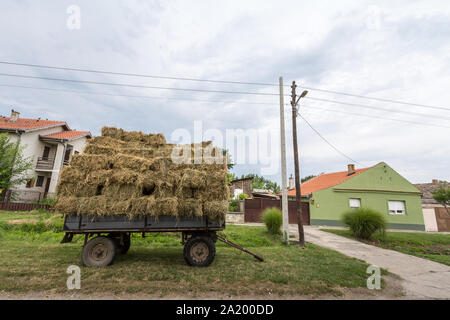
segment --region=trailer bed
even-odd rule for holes
[[[66,216],[64,223],[63,231],[67,233],[100,233],[115,232],[173,232],[196,231],[219,231],[225,229],[225,222],[221,222],[209,219],[206,217],[197,217],[153,216],[138,216],[130,218],[125,215],[95,216],[82,215]]]

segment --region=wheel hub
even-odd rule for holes
[[[194,261],[198,262],[202,262],[206,260],[209,254],[209,249],[207,245],[203,242],[196,242],[191,248],[190,252],[192,257]]]
[[[105,245],[101,244],[97,244],[97,245],[93,247],[90,253],[91,258],[94,260],[99,261],[103,260],[108,256],[109,252],[108,248]]]

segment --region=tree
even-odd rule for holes
[[[232,173],[227,173],[227,185],[231,185],[231,181],[235,180],[236,178],[237,180],[237,176],[236,176]]]
[[[255,189],[264,189],[272,191],[275,194],[279,192],[281,188],[280,187],[277,183],[267,179],[262,176],[261,176],[254,174],[248,174],[246,175],[242,175],[242,178],[252,178],[252,188]]]
[[[24,146],[20,146],[17,144],[10,141],[7,133],[0,134],[0,189],[4,191],[8,190],[14,186],[19,185],[28,179],[27,170],[32,169],[32,161],[28,158],[24,158],[23,153]],[[6,193],[2,192],[2,196]]]
[[[449,215],[450,215],[449,209],[448,206],[450,206],[450,188],[448,187],[441,186],[434,192],[432,192],[433,196],[434,199],[439,203],[443,205]]]
[[[308,175],[308,176],[301,178],[301,183],[305,182],[317,176],[315,175]]]
[[[234,163],[232,163],[232,159],[230,153],[228,149],[223,149],[223,155],[226,156],[227,165],[227,169],[229,170],[233,169],[234,165]]]

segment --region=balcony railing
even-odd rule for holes
[[[36,169],[47,170],[52,170],[54,166],[55,159],[54,158],[44,157],[39,157],[37,161]]]

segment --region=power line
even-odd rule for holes
[[[372,97],[365,96],[342,92],[338,91],[334,91],[325,89],[316,88],[304,86],[298,86],[300,87],[309,90],[313,90],[322,92],[348,96],[353,97],[365,99],[378,101],[385,102],[400,104],[428,108],[438,109],[449,110],[450,112],[450,107],[435,106],[420,104],[389,99]]]
[[[37,79],[53,81],[71,82],[80,83],[93,84],[114,86],[131,87],[137,88],[156,89],[169,90],[182,91],[205,92],[215,93],[236,94],[251,95],[274,96],[279,96],[275,93],[262,93],[254,92],[234,91],[212,90],[203,89],[185,88],[164,87],[129,84],[120,83],[102,82],[82,80],[55,78],[35,76],[23,75],[14,74],[0,73],[0,76],[14,77],[32,79]]]
[[[337,110],[322,108],[313,106],[305,105],[304,104],[301,106],[313,109],[317,109],[325,111],[335,112],[345,114],[360,116],[369,118],[373,118],[385,120],[395,121],[414,124],[425,125],[434,127],[449,128],[450,128],[450,126],[445,126],[437,124],[425,123],[421,122],[409,121],[410,120],[397,119],[381,117],[373,115],[368,115]]]
[[[239,101],[213,100],[196,99],[184,98],[162,97],[155,96],[137,95],[115,94],[84,91],[63,89],[49,88],[44,87],[26,86],[18,85],[0,84],[0,87],[7,87],[18,88],[31,89],[51,91],[60,92],[65,92],[82,95],[86,94],[91,95],[99,95],[119,97],[135,98],[154,99],[172,100],[191,101],[203,102],[220,103],[241,103],[245,104],[266,105],[276,105],[276,103],[261,102]]]
[[[239,101],[221,100],[198,99],[186,98],[164,97],[155,96],[139,95],[116,94],[74,90],[51,88],[46,87],[26,86],[20,85],[0,84],[0,87],[5,87],[18,88],[40,90],[56,92],[64,92],[81,95],[97,95],[117,97],[133,98],[154,99],[168,100],[189,101],[216,103],[237,103],[241,104],[264,105],[274,105],[274,103],[264,102]],[[306,107],[318,109],[326,111],[339,112],[339,113],[348,114],[366,117],[370,118],[374,118],[417,124],[440,127],[445,128],[450,128],[450,127],[441,125],[418,122],[406,120],[396,119],[381,117],[373,115],[366,115],[338,110],[328,109],[307,105],[302,105]],[[290,106],[290,104],[286,103],[285,106]]]
[[[147,78],[177,80],[214,83],[233,84],[253,85],[262,86],[269,86],[276,87],[280,85],[272,83],[250,82],[236,81],[218,80],[169,76],[154,75],[119,72],[115,72],[102,70],[65,67],[52,66],[36,64],[19,63],[6,61],[0,61],[0,64],[12,65],[59,70],[83,72],[102,74],[118,75],[123,76],[130,76]],[[313,90],[322,92],[335,94],[371,100],[399,104],[428,108],[446,110],[450,111],[450,107],[434,106],[428,105],[408,102],[391,99],[364,96],[350,93],[306,86],[298,86],[308,90]],[[289,87],[289,85],[285,85],[283,86]]]
[[[420,113],[410,111],[406,111],[393,109],[389,109],[380,107],[364,105],[359,104],[349,103],[341,101],[326,99],[310,97],[304,97],[310,100],[340,104],[365,108],[374,109],[382,111],[398,113],[402,113],[414,115],[424,117],[422,116],[432,117],[440,119],[446,119],[450,120],[450,118],[448,117],[444,117],[439,115],[435,115]]]
[[[299,113],[298,112],[298,116],[302,118],[315,133],[330,146],[339,153],[345,157],[353,162],[365,167],[366,166],[348,156],[344,153],[341,151],[331,143],[318,131]]]
[[[236,84],[253,85],[264,86],[278,86],[278,84],[263,83],[255,82],[227,81],[225,80],[217,80],[205,79],[193,78],[179,77],[167,76],[153,75],[132,73],[116,72],[106,71],[102,70],[86,69],[67,67],[60,67],[44,65],[33,64],[17,63],[4,61],[0,61],[0,64],[14,65],[31,67],[51,69],[71,71],[84,72],[115,75],[140,77],[157,79],[180,80],[186,81],[205,82],[215,83]]]

